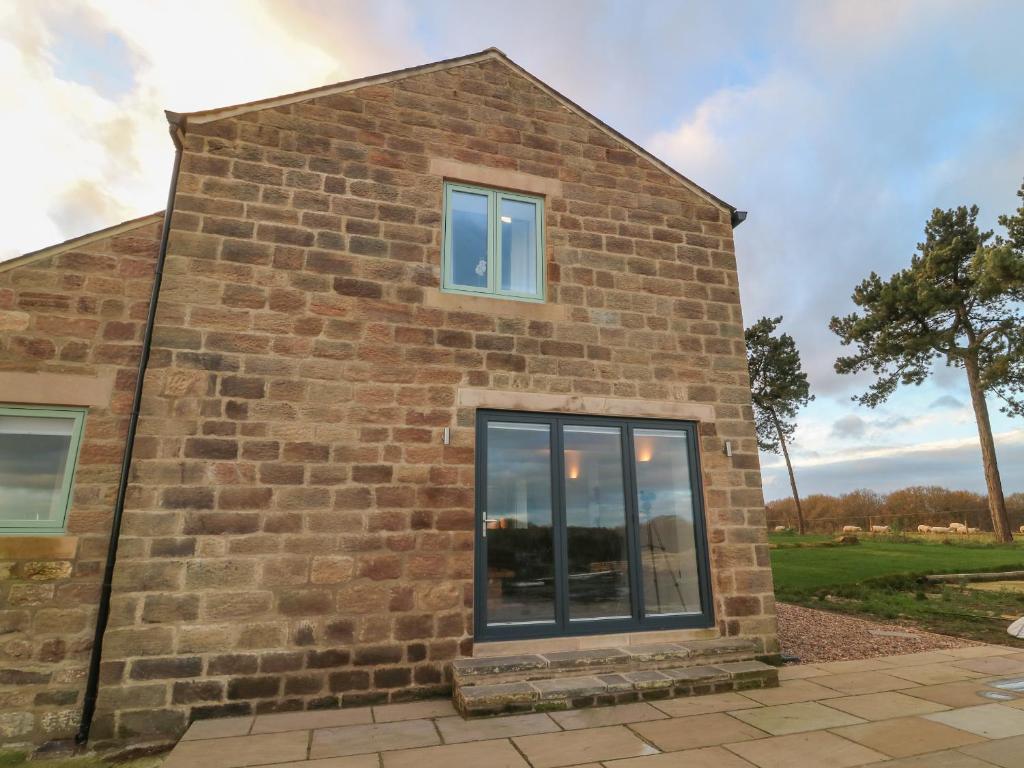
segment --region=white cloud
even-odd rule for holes
[[[794,462],[801,494],[822,493],[842,493],[865,487],[884,493],[914,485],[934,485],[985,493],[985,484],[978,439],[974,436],[880,448],[867,447],[817,458],[799,459]],[[1017,469],[1024,463],[1024,429],[1016,429],[994,435],[1005,494],[1024,490],[1024,478]],[[762,464],[766,499],[789,496],[788,489],[782,481],[787,474],[783,462],[774,461]]]
[[[15,215],[17,225],[7,228],[0,250],[0,260],[161,208],[165,202],[173,150],[162,110],[190,111],[272,96],[366,74],[403,50],[416,57],[418,47],[389,27],[395,15],[379,16],[375,27],[357,7],[329,6],[330,27],[318,29],[315,8],[304,14],[272,0],[181,0],[142,4],[133,0],[79,0],[75,2],[22,2],[0,6],[0,92],[6,111],[1,129],[5,173],[19,183],[4,185],[2,209]],[[56,57],[69,16],[75,25],[93,25],[98,41],[111,34],[131,52],[130,88],[123,94],[105,95],[105,88],[71,80]]]
[[[937,454],[971,448],[980,449],[979,438],[975,436],[886,447],[862,447],[852,450],[838,451],[825,456],[798,459],[793,462],[795,467],[805,468],[847,463],[870,459],[894,458],[925,454]],[[1013,446],[1024,446],[1024,429],[1017,429],[993,435],[998,448],[1009,448]],[[772,462],[764,465],[767,469],[785,467],[784,463]]]

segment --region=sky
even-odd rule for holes
[[[841,493],[865,487],[884,492],[909,485],[935,485],[984,490],[976,428],[962,371],[940,367],[925,385],[901,391],[874,411],[850,401],[871,379],[836,375],[831,366],[843,349],[827,327],[830,316],[851,311],[851,289],[873,269],[885,277],[908,264],[932,208],[977,203],[986,228],[1017,207],[1016,193],[1024,177],[1024,2],[971,0],[713,2],[578,0],[520,0],[515,5],[444,0],[158,0],[8,0],[0,4],[0,91],[5,107],[0,154],[9,181],[0,190],[3,231],[0,260],[164,208],[173,152],[162,110],[189,111],[231,104],[460,55],[493,46],[720,197],[750,214],[735,234],[746,321],[765,315],[784,315],[783,330],[796,337],[816,400],[801,414],[792,456],[802,493]],[[992,400],[993,421],[1005,490],[1024,491],[1024,422],[1003,417]],[[777,456],[761,457],[767,499],[789,494],[784,465]]]

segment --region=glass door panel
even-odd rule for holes
[[[475,628],[477,640],[575,635],[713,626],[696,427],[685,422],[483,411],[478,412],[477,510]]]
[[[688,433],[684,431],[634,428],[633,434],[639,526],[638,533],[645,615],[649,617],[702,612],[698,556],[695,532],[695,502],[690,467]]]
[[[486,553],[486,614],[488,626],[555,623],[555,566],[552,500],[551,427],[545,424],[492,421],[487,424],[486,503],[483,531]]]
[[[620,427],[565,425],[563,429],[564,500],[567,547],[568,613],[570,621],[601,619],[628,619],[633,615],[630,592],[626,502],[622,455],[622,432]]]

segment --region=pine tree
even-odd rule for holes
[[[802,370],[799,353],[792,337],[787,334],[773,335],[783,319],[779,316],[774,318],[763,317],[745,331],[745,336],[758,444],[760,449],[772,453],[782,453],[788,470],[796,510],[799,534],[806,533],[803,512],[788,448],[796,429],[795,419],[797,412],[814,398],[810,393],[806,374]]]
[[[853,301],[862,311],[831,319],[830,327],[845,345],[855,345],[856,353],[838,358],[834,368],[841,374],[870,370],[877,378],[866,393],[853,399],[872,408],[885,401],[900,384],[920,384],[927,379],[936,360],[965,371],[978,428],[993,528],[999,541],[1012,541],[985,394],[992,393],[1003,400],[1002,412],[1012,415],[1024,415],[1024,207],[1023,203],[1014,214],[998,218],[1007,233],[1006,238],[978,229],[978,206],[934,210],[910,266],[884,281],[875,272],[854,289]],[[1017,194],[1024,201],[1024,184]]]

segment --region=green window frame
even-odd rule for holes
[[[64,463],[62,480],[54,498],[54,514],[46,519],[13,518],[7,509],[0,520],[0,535],[23,534],[33,535],[48,534],[61,534],[65,532],[67,517],[71,502],[73,486],[87,409],[79,407],[45,406],[0,405],[0,422],[6,417],[48,418],[59,419],[72,419],[72,424],[66,459]],[[3,493],[3,467],[0,465],[0,500]]]
[[[544,197],[455,182],[444,182],[444,202],[442,262],[442,290],[446,292],[536,302],[546,302],[546,283],[544,229]],[[451,197],[453,192],[463,192],[487,197],[487,286],[478,287],[455,284],[452,252],[453,234]],[[499,221],[501,205],[504,200],[526,202],[534,205],[536,238],[535,247],[535,288],[531,292],[502,290],[499,279],[503,271],[502,228]]]

